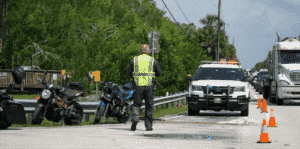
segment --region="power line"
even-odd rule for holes
[[[174,20],[181,29],[183,30],[180,26],[179,24],[175,19],[172,14],[169,10],[164,1],[162,0],[162,1],[169,12],[173,18]]]
[[[162,1],[167,9],[168,11],[171,15],[176,23],[182,30],[184,33],[184,31],[179,24],[175,19],[171,12],[169,10],[164,1],[162,0]],[[202,46],[206,46],[210,44],[211,44],[214,38],[210,41],[211,42],[205,45]],[[200,44],[195,42],[196,41],[190,40],[193,42],[197,44],[198,45]],[[210,37],[213,36],[212,34]]]
[[[176,3],[183,14],[189,23],[191,23],[189,21],[181,9],[176,0],[175,1]]]

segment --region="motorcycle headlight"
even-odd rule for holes
[[[237,86],[234,88],[234,92],[244,92],[245,90],[245,86]]]
[[[192,87],[192,91],[203,91],[203,86],[199,86],[193,85]]]
[[[280,80],[279,83],[281,85],[290,85],[290,83],[284,80]]]
[[[44,99],[48,99],[50,97],[51,93],[51,91],[49,90],[43,90],[42,93],[42,98]]]

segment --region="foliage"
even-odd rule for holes
[[[6,55],[11,56],[22,55],[21,64],[28,65],[28,57],[35,53],[36,48],[32,47],[33,43],[37,43],[44,52],[49,52],[58,55],[58,60],[49,55],[47,59],[43,56],[36,58],[40,60],[40,65],[42,69],[53,69],[57,70],[64,69],[68,72],[72,72],[72,79],[84,82],[86,88],[89,92],[95,88],[95,84],[91,87],[89,81],[84,80],[82,76],[90,71],[101,70],[101,80],[111,81],[117,84],[124,84],[131,79],[126,76],[126,69],[131,59],[139,54],[138,50],[142,44],[148,43],[147,33],[153,30],[160,31],[161,35],[159,42],[161,48],[160,52],[154,56],[159,62],[163,70],[163,75],[157,78],[158,81],[156,95],[163,95],[167,92],[175,92],[186,90],[188,84],[184,77],[188,74],[194,74],[199,65],[202,60],[215,60],[212,56],[207,53],[207,47],[200,46],[200,43],[204,41],[208,43],[213,40],[211,46],[216,46],[216,37],[205,38],[215,33],[215,28],[206,27],[197,29],[193,23],[189,24],[180,24],[181,28],[162,15],[166,13],[158,9],[147,0],[140,3],[136,0],[79,0],[75,1],[61,0],[44,1],[30,0],[25,0],[19,3],[10,3],[8,6],[6,22],[7,32],[13,31],[6,41],[7,49],[12,49],[12,51],[6,49]],[[235,48],[228,44],[224,29],[220,31],[220,47],[223,48],[224,55],[231,57],[235,56]],[[209,22],[209,19],[207,25],[213,24],[215,20]],[[205,18],[201,21],[205,23],[205,20],[210,18]],[[0,60],[5,61],[2,56]],[[103,86],[99,85],[99,89]]]

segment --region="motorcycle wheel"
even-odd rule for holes
[[[41,117],[43,113],[44,109],[43,111],[44,107],[40,107],[38,106],[35,111],[33,115],[31,123],[37,125],[41,124],[41,123],[43,119]]]
[[[56,113],[52,108],[48,108],[47,111],[46,115],[45,116],[48,121],[58,122],[62,119],[61,118],[60,114]]]
[[[6,129],[12,125],[11,123],[8,123],[4,121],[0,121],[0,130],[2,130]]]
[[[98,107],[96,112],[94,120],[94,124],[99,124],[100,121],[102,116],[104,115],[105,109],[107,107],[103,106],[99,106],[101,107]]]
[[[122,114],[119,113],[117,117],[118,122],[121,123],[126,123],[128,121],[129,117],[129,107],[125,107],[128,109],[126,109],[126,113]]]
[[[83,110],[82,106],[77,103],[73,103],[75,104],[73,105],[76,110],[75,114],[75,118],[65,118],[65,124],[70,125],[76,125],[80,124],[83,118]]]

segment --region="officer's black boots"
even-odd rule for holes
[[[131,129],[133,131],[135,131],[136,130],[137,122],[132,122]]]
[[[146,128],[146,131],[152,131],[154,129],[152,128]]]

